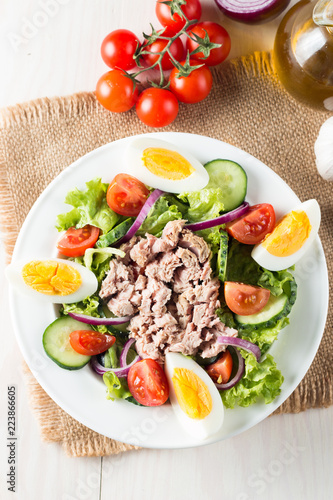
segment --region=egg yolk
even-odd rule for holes
[[[303,211],[292,211],[284,217],[282,219],[271,234],[267,236],[262,245],[270,254],[279,257],[283,257],[292,255],[302,247],[309,236],[311,229],[311,225],[307,214]]]
[[[191,418],[194,419],[201,420],[208,416],[212,409],[212,398],[206,384],[191,370],[183,368],[175,368],[172,379],[177,399],[181,409]]]
[[[143,152],[142,160],[145,167],[156,176],[166,179],[173,180],[181,180],[190,176],[194,171],[194,169],[190,163],[181,155],[177,152],[161,148],[146,148]]]
[[[22,270],[22,276],[25,283],[33,289],[41,293],[48,295],[59,295],[63,296],[68,295],[76,291],[81,286],[82,280],[79,272],[71,266],[66,264],[53,261],[32,261],[25,265]]]

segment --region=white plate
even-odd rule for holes
[[[281,332],[271,351],[284,377],[281,394],[272,404],[259,403],[246,408],[238,408],[226,411],[224,423],[219,433],[204,441],[199,441],[187,434],[177,421],[169,404],[156,408],[142,408],[121,400],[113,402],[106,399],[106,390],[101,378],[92,372],[88,365],[79,371],[68,371],[60,368],[45,355],[42,345],[42,335],[45,329],[56,317],[53,305],[45,306],[30,298],[23,298],[13,290],[10,291],[10,305],[15,331],[23,356],[39,383],[55,402],[73,417],[88,427],[104,435],[127,443],[154,448],[182,448],[211,443],[240,433],[261,421],[281,405],[301,381],[309,367],[318,348],[324,329],[328,305],[328,277],[324,253],[318,237],[311,249],[297,265],[298,298],[290,316],[290,325]],[[68,211],[71,207],[64,204],[66,193],[76,187],[83,190],[86,182],[99,175],[104,182],[110,182],[116,173],[121,172],[123,148],[132,138],[125,138],[97,149],[75,162],[61,173],[47,188],[33,206],[22,227],[15,247],[13,261],[41,256],[49,257],[55,255],[55,243],[59,235],[54,226],[58,214]],[[251,203],[269,202],[274,206],[278,217],[293,208],[300,200],[279,176],[254,157],[228,144],[204,136],[176,133],[146,134],[167,140],[187,149],[203,163],[216,158],[224,158],[234,160],[243,166],[248,176],[248,189],[247,200]]]

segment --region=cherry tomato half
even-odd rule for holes
[[[221,46],[211,50],[208,57],[204,59],[204,55],[201,51],[191,55],[191,58],[204,62],[207,66],[214,66],[219,64],[225,60],[230,52],[231,42],[228,32],[219,24],[206,21],[208,22],[202,22],[190,27],[189,33],[192,37],[193,33],[203,39],[207,33],[211,43],[220,44]],[[187,38],[186,48],[190,53],[199,47],[198,43],[191,39]]]
[[[151,127],[163,127],[168,125],[174,121],[178,113],[179,105],[177,99],[173,93],[168,90],[152,87],[144,90],[140,95],[136,105],[136,110],[138,118],[145,124]]]
[[[162,1],[157,1],[155,9],[156,15],[161,24],[166,28],[163,34],[165,36],[170,36],[177,33],[182,29],[186,22],[184,18],[181,18],[176,12],[172,17],[170,6],[166,4]],[[202,10],[201,5],[199,0],[187,0],[185,4],[181,6],[182,13],[184,13],[188,20],[200,20]]]
[[[196,103],[201,101],[207,97],[211,90],[213,81],[211,71],[205,64],[200,67],[192,71],[188,77],[178,77],[180,71],[176,68],[173,69],[170,75],[170,89],[179,101],[186,103]],[[191,66],[199,65],[198,61],[190,60]],[[180,64],[184,65],[184,61]]]
[[[169,388],[166,376],[162,368],[155,360],[149,359],[144,359],[137,362],[130,368],[127,379],[129,389],[133,397],[141,404],[147,406],[158,406],[164,404],[167,400],[169,396]]]
[[[68,229],[58,242],[57,245],[57,249],[64,255],[70,257],[76,257],[83,256],[86,249],[94,247],[95,244],[99,236],[100,230],[96,227],[91,225],[87,225],[82,228],[77,229],[73,227]]]
[[[213,363],[207,366],[206,369],[207,372],[214,382],[221,384],[222,383],[224,384],[228,382],[230,378],[233,366],[233,360],[229,350],[224,351],[220,357]]]
[[[76,352],[81,354],[90,356],[99,354],[104,352],[112,346],[116,340],[114,336],[100,333],[96,331],[88,330],[77,330],[70,333],[69,339],[72,347]]]
[[[101,46],[101,56],[105,63],[111,68],[117,68],[125,70],[130,70],[136,66],[134,55],[137,47],[140,43],[135,34],[128,30],[122,29],[118,29],[108,34],[104,39]]]
[[[150,67],[157,62],[159,55],[158,53],[162,52],[166,46],[169,40],[157,39],[151,44],[144,46],[144,50],[150,53],[144,54],[142,57],[145,64]],[[184,47],[182,42],[180,38],[176,38],[170,46],[169,50],[175,60],[180,61],[183,59],[184,53]],[[171,70],[174,66],[171,59],[169,54],[166,52],[163,57],[161,62],[163,70]]]
[[[260,311],[268,302],[270,295],[270,291],[266,289],[236,282],[224,282],[224,294],[226,303],[230,310],[239,315],[245,316],[254,314]]]
[[[265,203],[252,206],[244,216],[226,224],[226,228],[229,234],[241,243],[254,245],[260,243],[268,233],[272,232],[275,226],[275,212],[272,205]]]
[[[127,174],[117,174],[109,186],[106,195],[106,200],[109,207],[115,212],[121,215],[130,216],[137,216],[149,196],[149,191],[143,183],[134,177]]]
[[[96,97],[102,106],[112,112],[125,112],[132,108],[136,102],[138,95],[138,90],[131,79],[125,76],[125,74],[123,70],[114,69],[101,76],[97,83],[96,90]]]

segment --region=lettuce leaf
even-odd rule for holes
[[[239,332],[241,337],[253,343],[257,344],[260,349],[262,354],[266,353],[269,348],[277,338],[279,333],[283,328],[289,324],[289,320],[286,316],[277,321],[275,325],[269,328],[264,328],[252,329],[248,327],[242,328],[243,329]]]
[[[233,239],[230,246],[228,254],[227,275],[227,281],[239,282],[256,286],[260,286],[269,290],[274,296],[278,296],[283,293],[288,293],[289,286],[289,282],[295,282],[295,278],[288,270],[276,271],[270,271],[259,266],[251,256],[252,247],[254,246],[242,244]]]
[[[103,377],[103,381],[107,388],[107,399],[111,399],[113,401],[116,399],[126,399],[133,398],[129,390],[126,378],[119,378],[111,371],[104,373]]]
[[[81,228],[88,224],[98,227],[104,233],[110,231],[120,219],[121,217],[109,208],[106,201],[106,192],[109,184],[102,183],[101,178],[96,178],[86,183],[86,190],[82,191],[76,188],[68,193],[65,199],[65,203],[74,206],[72,210],[66,213],[58,215],[56,227],[59,231],[67,230],[71,227]]]
[[[268,354],[264,360],[258,363],[254,355],[241,349],[241,354],[245,361],[245,372],[243,378],[232,388],[225,391],[220,391],[224,406],[227,408],[233,408],[237,404],[242,407],[246,407],[258,401],[262,400],[267,404],[271,403],[281,392],[281,386],[284,380],[282,374],[277,368],[272,356]]]
[[[152,234],[156,236],[160,236],[166,224],[171,221],[181,219],[182,215],[178,208],[176,204],[171,204],[167,197],[162,196],[154,204],[140,228],[137,234],[143,236],[147,233]]]
[[[185,192],[178,195],[178,198],[189,205],[186,211],[183,215],[190,222],[200,222],[218,217],[221,211],[223,211],[224,207],[222,200],[223,196],[221,188],[209,189],[206,188],[199,191],[189,192]]]

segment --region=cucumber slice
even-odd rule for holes
[[[222,201],[224,205],[224,211],[227,212],[236,208],[244,201],[247,190],[247,175],[243,168],[238,164],[232,161],[223,159],[216,159],[209,162],[204,165],[209,175],[209,181],[206,188],[213,188],[220,187],[223,193],[223,197]]]
[[[70,370],[80,369],[88,363],[91,357],[77,353],[71,346],[69,340],[69,336],[72,331],[79,330],[94,330],[91,326],[78,321],[68,316],[64,316],[57,319],[46,328],[43,335],[43,346],[46,353],[53,361],[61,367]]]
[[[290,313],[292,306],[287,295],[283,293],[277,297],[271,294],[269,299],[266,305],[262,310],[255,314],[249,315],[247,316],[235,315],[236,322],[240,328],[249,326],[253,329],[264,328],[268,328],[274,326],[281,318],[285,317]]]
[[[126,234],[133,223],[133,219],[129,218],[127,219],[126,219],[107,233],[100,237],[96,244],[97,247],[102,248],[110,246],[114,243],[120,239]]]
[[[220,280],[220,281],[224,282],[226,279],[227,262],[228,246],[228,233],[225,231],[221,230],[220,235],[220,245],[217,258],[217,273]]]

